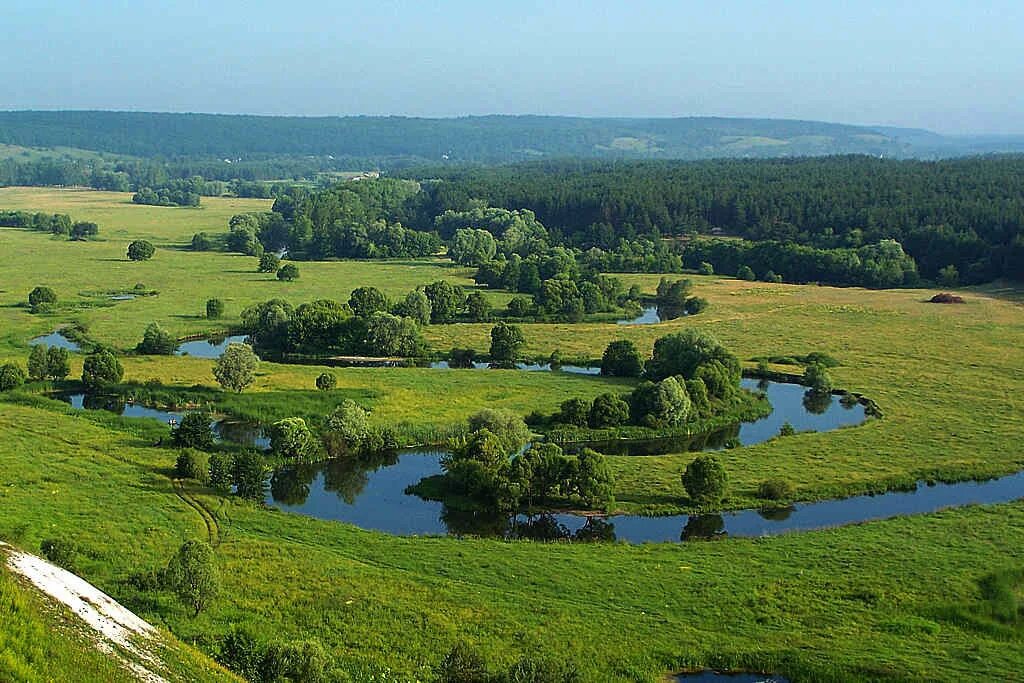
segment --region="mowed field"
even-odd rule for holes
[[[170,476],[176,451],[151,447],[153,426],[127,429],[42,403],[0,405],[0,538],[34,551],[42,538],[73,535],[83,546],[82,574],[147,618],[211,653],[217,637],[242,623],[267,638],[317,638],[352,680],[432,680],[432,668],[456,641],[467,641],[497,667],[524,655],[574,658],[587,681],[658,681],[669,671],[712,665],[770,670],[801,680],[1013,680],[1024,666],[1021,628],[992,623],[980,581],[993,572],[1024,569],[1024,504],[979,507],[769,539],[730,539],[709,543],[592,546],[443,538],[400,538],[258,508],[196,488],[183,492],[217,522],[211,527],[176,490]],[[611,339],[630,338],[647,351],[656,337],[691,325],[711,331],[747,363],[758,356],[828,352],[843,364],[831,371],[836,385],[874,398],[886,416],[861,426],[822,434],[804,434],[720,453],[732,483],[725,507],[755,506],[754,491],[764,478],[788,478],[802,500],[883,489],[930,477],[952,479],[1006,473],[1024,468],[1024,308],[1020,291],[1009,286],[964,290],[965,305],[924,304],[933,290],[878,291],[741,282],[727,278],[690,276],[712,307],[700,316],[653,326],[524,324],[528,354],[597,358]],[[0,230],[0,248],[12,258],[0,275],[0,359],[25,361],[28,338],[74,321],[88,322],[92,338],[130,350],[153,319],[181,334],[231,327],[243,305],[277,296],[296,303],[319,297],[345,299],[352,288],[371,283],[394,295],[442,277],[468,285],[471,272],[440,261],[300,263],[301,279],[289,285],[255,272],[255,258],[174,249],[198,231],[222,232],[236,208],[204,197],[204,210],[126,205],[122,194],[0,189],[0,207],[58,211],[100,222],[102,242],[66,243],[23,230]],[[481,406],[553,411],[564,398],[628,390],[629,382],[546,373],[412,369],[338,369],[338,390],[325,395],[312,390],[318,367],[262,363],[256,387],[224,404],[269,417],[328,409],[344,394],[371,408],[373,421],[442,426],[462,419]],[[168,595],[138,592],[126,580],[134,572],[160,566],[186,537],[214,541],[225,584],[224,597],[195,620]],[[611,458],[619,509],[671,512],[684,504],[679,474],[694,454]],[[126,357],[127,379],[212,387],[211,360],[172,357]],[[100,307],[84,306],[35,317],[19,305],[33,286],[47,283],[66,301],[91,302],[91,292],[130,288],[138,281],[161,292],[156,296]],[[460,324],[425,328],[433,347],[469,346],[487,351],[489,326]],[[123,258],[129,237],[148,237],[159,245],[153,261],[135,264]],[[211,295],[229,301],[225,321],[198,318]],[[108,223],[69,208],[74,201],[109,214]],[[659,276],[621,275],[652,293]]]

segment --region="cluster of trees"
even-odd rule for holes
[[[279,641],[264,642],[245,628],[236,628],[221,640],[216,660],[244,679],[256,683],[266,683],[282,681],[290,681],[306,683],[321,683],[331,680],[337,680],[331,670],[331,658],[317,640]]]
[[[246,450],[236,454],[222,451],[207,453],[213,446],[213,437],[210,426],[211,418],[206,412],[188,412],[172,433],[172,443],[181,449],[175,463],[175,473],[179,478],[192,479],[209,486],[222,495],[234,494],[246,500],[261,502],[265,499],[267,488],[267,464],[262,454],[254,450]]]
[[[738,359],[710,335],[692,328],[657,339],[651,358],[644,363],[636,347],[628,340],[614,341],[607,346],[602,358],[602,375],[633,377],[643,376],[644,380],[629,395],[603,394],[590,401],[579,398],[568,399],[561,404],[560,410],[551,417],[552,423],[582,428],[602,429],[633,425],[656,429],[672,428],[700,419],[709,417],[729,406],[739,393],[741,370]]]
[[[84,221],[73,222],[69,215],[63,214],[49,214],[41,212],[9,211],[0,211],[0,227],[9,227],[22,228],[50,233],[54,235],[66,236],[72,240],[82,241],[98,235],[99,229],[96,223]]]
[[[162,206],[181,206],[194,207],[199,206],[201,194],[213,194],[208,191],[204,192],[206,183],[203,178],[196,176],[195,177],[170,180],[158,187],[141,187],[132,197],[133,203],[140,204]]]
[[[713,271],[737,276],[742,279],[801,283],[812,282],[839,285],[854,285],[875,288],[888,288],[919,285],[920,279],[915,261],[904,250],[899,242],[887,240],[854,248],[818,248],[790,242],[707,239],[689,241],[683,251],[684,264],[689,268],[700,269],[703,263],[713,266]],[[955,280],[947,284],[955,285],[958,279],[955,268],[944,276]]]
[[[26,380],[26,374],[20,365],[12,362],[7,362],[0,366],[0,392],[10,391],[23,385]]]
[[[612,476],[603,455],[587,449],[577,455],[566,455],[557,444],[534,443],[524,450],[530,437],[529,429],[520,417],[507,411],[487,409],[469,417],[467,434],[450,443],[450,453],[442,459],[446,490],[491,508],[508,511],[561,501],[577,501],[589,507],[605,507],[612,502]]]
[[[671,281],[665,277],[661,278],[657,287],[655,299],[660,320],[664,321],[673,319],[686,315],[695,315],[706,309],[708,305],[707,299],[691,295],[692,289],[692,282],[687,279],[680,279]]]
[[[59,381],[66,379],[70,373],[70,355],[67,349],[55,346],[49,347],[43,344],[39,344],[33,347],[29,355],[27,364],[28,378],[32,381],[54,380]]]
[[[858,156],[777,160],[722,160],[695,162],[546,162],[505,167],[431,171],[438,180],[423,187],[430,198],[423,203],[437,212],[465,210],[473,201],[504,208],[529,207],[548,228],[551,243],[608,249],[641,236],[675,236],[718,231],[752,240],[797,244],[818,249],[857,248],[893,239],[900,243],[916,263],[923,278],[938,279],[940,269],[953,265],[963,282],[972,283],[1000,277],[1024,278],[1024,156],[967,158],[934,162],[888,160]]]
[[[145,330],[143,338],[136,347],[136,351],[140,354],[147,355],[173,355],[178,346],[177,339],[157,322],[151,322]]]
[[[683,260],[671,242],[643,237],[633,240],[614,237],[614,232],[609,224],[604,223],[594,227],[602,236],[595,236],[596,244],[611,245],[605,247],[593,246],[581,252],[578,260],[583,269],[603,272],[679,273],[683,270]]]

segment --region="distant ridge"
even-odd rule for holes
[[[702,159],[715,157],[752,158],[810,156],[837,154],[867,154],[898,158],[932,158],[980,153],[1024,151],[1024,136],[974,137],[943,136],[926,130],[861,126],[812,121],[707,117],[665,118],[592,118],[499,115],[436,119],[392,116],[310,117],[91,111],[0,111],[0,143],[35,148],[67,147],[138,156],[234,158],[258,155],[306,155],[409,162],[499,163],[548,158]]]

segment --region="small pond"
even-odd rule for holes
[[[78,352],[82,349],[79,344],[67,338],[58,330],[52,333],[34,338],[29,341],[29,345],[33,346],[38,345],[45,345],[49,347],[58,347],[66,349],[73,352]]]
[[[155,419],[169,425],[180,423],[186,411],[165,410],[127,402],[120,396],[89,395],[81,393],[57,395],[56,397],[77,409],[104,410],[126,417]],[[264,450],[269,449],[269,440],[259,425],[243,421],[229,420],[211,422],[211,430],[217,438]]]
[[[640,316],[630,319],[618,320],[616,324],[623,325],[631,325],[654,324],[659,323],[662,321],[658,311],[657,306],[646,306]]]
[[[220,357],[231,343],[247,343],[248,335],[233,335],[228,337],[203,339],[184,342],[180,344],[174,354],[181,356],[186,355],[194,357],[215,359]]]

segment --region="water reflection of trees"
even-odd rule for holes
[[[803,407],[810,413],[818,415],[825,413],[831,405],[832,401],[832,396],[830,392],[818,391],[810,389],[804,393],[802,401]]]
[[[782,507],[771,507],[762,508],[757,511],[758,515],[764,519],[770,521],[779,522],[787,520],[795,510],[795,507],[791,506],[786,506]]]
[[[739,444],[740,423],[711,432],[689,436],[653,439],[631,440],[626,439],[577,443],[565,445],[566,452],[574,453],[586,448],[591,448],[607,455],[632,455],[637,456],[721,449]]]
[[[398,459],[397,452],[381,452],[377,453],[355,455],[314,464],[298,463],[281,466],[273,474],[271,480],[271,491],[274,501],[289,505],[302,505],[308,498],[311,486],[318,474],[323,474],[323,490],[335,493],[346,504],[353,505],[368,483],[370,474],[378,469],[396,464]]]
[[[103,410],[121,415],[125,409],[125,402],[122,396],[108,395],[84,394],[83,399],[83,408],[90,410]]]
[[[549,513],[512,516],[491,510],[460,510],[444,506],[440,517],[451,535],[517,539],[547,542],[614,542],[616,538],[614,524],[605,518],[595,516],[587,517],[583,525],[574,531],[568,526],[558,521],[557,516]]]
[[[701,515],[691,515],[683,529],[680,537],[680,541],[711,540],[725,537],[727,534],[723,517],[717,514],[703,514]]]

